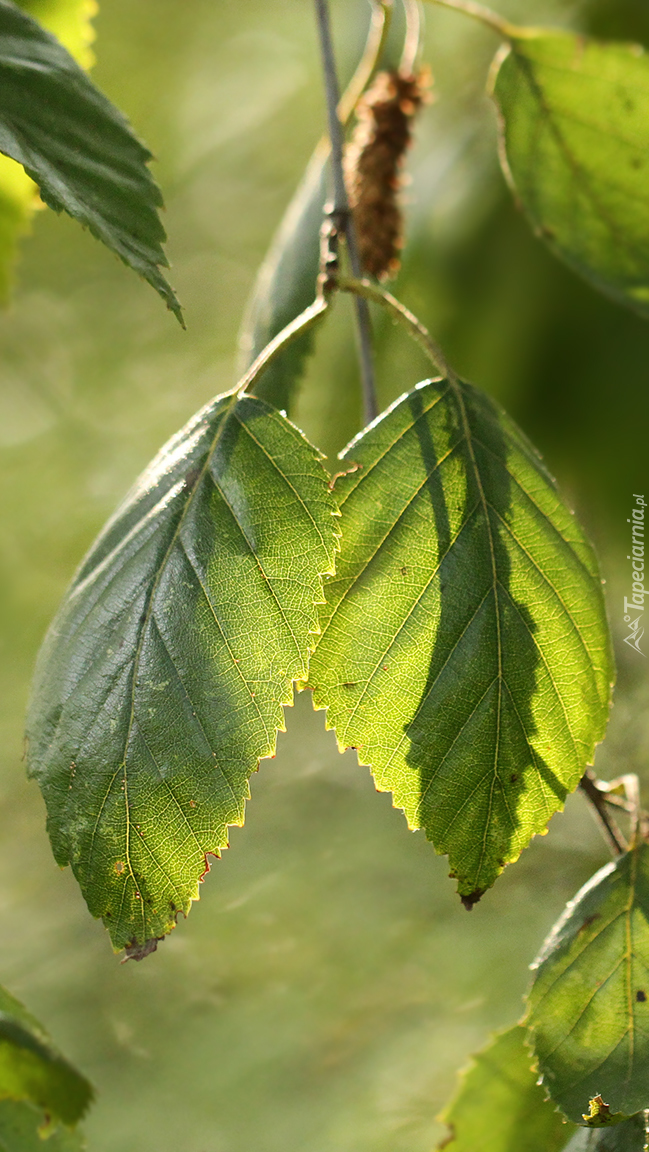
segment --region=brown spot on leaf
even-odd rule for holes
[[[128,944],[125,950],[125,956],[121,963],[125,963],[129,960],[140,961],[146,958],[147,956],[156,951],[158,943],[165,938],[163,937],[149,939],[141,944],[134,940]]]
[[[646,1002],[647,996],[644,990],[640,989],[636,991],[636,1002]]]
[[[601,914],[599,913],[595,913],[585,919],[581,925],[579,929],[579,933],[589,928],[591,924],[599,918]]]
[[[125,864],[122,860],[117,860],[114,865],[114,869],[117,874],[120,875],[125,871]]]

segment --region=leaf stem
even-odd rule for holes
[[[619,830],[607,811],[607,800],[606,793],[599,786],[595,775],[588,769],[579,782],[579,786],[589,800],[613,851],[614,855],[621,855],[628,849]]]
[[[372,14],[364,50],[355,72],[338,104],[338,116],[343,125],[347,123],[372,76],[380,59],[389,31],[393,10],[393,0],[372,0]],[[413,0],[404,0],[405,3]]]
[[[474,0],[429,0],[429,2],[457,11],[477,20],[508,40],[513,37],[518,29],[492,10]]]
[[[406,19],[406,30],[402,55],[399,66],[399,71],[401,75],[408,77],[414,73],[419,52],[422,26],[422,20],[419,0],[403,0]]]
[[[333,224],[346,237],[350,263],[355,280],[360,279],[361,270],[354,224],[349,205],[345,183],[343,159],[344,151],[343,129],[338,113],[339,87],[331,33],[328,0],[315,0],[325,87],[334,187],[334,197],[333,206],[329,213]],[[367,301],[359,296],[356,301],[357,335],[365,422],[371,422],[378,414],[372,356],[372,343],[371,322]]]
[[[256,381],[283,349],[300,335],[315,325],[328,309],[330,301],[328,296],[320,295],[313,303],[280,331],[266,346],[253,362],[234,390],[234,394],[238,400]]]
[[[351,293],[378,304],[389,312],[396,321],[402,325],[413,339],[421,346],[433,365],[441,374],[452,382],[457,383],[458,377],[447,361],[443,351],[424,326],[412,312],[393,296],[364,279],[339,278],[336,283],[339,290]]]

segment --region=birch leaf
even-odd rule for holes
[[[644,843],[599,871],[575,896],[548,937],[535,964],[535,980],[529,996],[528,1022],[544,1084],[553,1098],[569,1118],[581,1123],[592,1097],[602,1096],[612,1113],[629,1116],[649,1107],[649,845]]]
[[[256,398],[224,396],[204,408],[161,452],[104,531],[79,570],[41,652],[28,722],[29,766],[44,791],[53,850],[60,865],[71,864],[92,914],[103,917],[115,945],[139,959],[150,952],[198,896],[198,883],[207,870],[206,856],[228,846],[228,826],[243,824],[249,777],[262,757],[272,756],[295,679],[304,677],[318,625],[317,603],[322,601],[322,574],[333,571],[335,542],[334,503],[319,455],[288,420]]]
[[[341,747],[356,747],[361,763],[371,766],[378,789],[391,792],[412,828],[423,828],[439,853],[447,853],[463,901],[470,907],[562,806],[568,792],[575,788],[604,732],[608,712],[612,666],[600,577],[591,548],[536,452],[513,422],[485,395],[468,384],[426,382],[400,399],[341,453],[346,471],[334,486],[341,510],[342,548],[335,576],[325,584],[327,602],[309,678],[317,707],[326,707]]]
[[[601,291],[649,317],[649,59],[638,45],[598,42],[565,31],[511,29],[510,48],[495,71],[493,92],[501,114],[502,154],[507,174],[533,227],[554,252]]]

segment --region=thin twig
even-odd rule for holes
[[[330,301],[327,295],[319,295],[313,303],[276,335],[262,351],[239,382],[234,391],[237,398],[241,397],[266,369],[282,350],[295,339],[316,324],[328,309]]]
[[[596,779],[592,772],[588,771],[581,778],[579,786],[590,802],[615,855],[621,855],[626,851],[627,847],[617,826],[608,813],[606,794],[598,787]]]
[[[516,27],[499,15],[475,0],[429,0],[429,2],[460,12],[480,22],[507,39],[514,37],[519,31]]]
[[[406,30],[402,55],[398,70],[402,76],[408,77],[414,74],[420,47],[420,43],[422,20],[419,0],[403,0],[406,19]]]
[[[315,0],[324,76],[334,187],[334,201],[330,214],[335,227],[346,236],[350,263],[354,277],[360,279],[361,269],[354,225],[346,191],[343,160],[344,147],[343,130],[338,114],[339,92],[337,73],[330,27],[328,0]],[[358,342],[365,421],[369,423],[376,417],[378,411],[373,370],[371,321],[366,300],[358,297],[356,304]]]
[[[378,304],[387,310],[408,332],[411,336],[423,349],[435,368],[445,377],[455,384],[459,379],[449,364],[441,348],[416,316],[391,294],[381,289],[364,279],[338,278],[337,285],[341,291],[349,292]]]

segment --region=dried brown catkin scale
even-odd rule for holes
[[[346,183],[355,222],[361,263],[364,271],[382,280],[394,275],[400,266],[399,254],[403,244],[403,218],[399,195],[402,184],[401,172],[406,151],[411,141],[413,120],[423,103],[428,102],[431,79],[427,69],[413,76],[404,76],[395,71],[379,73],[357,107],[357,125],[346,151],[345,162]]]

